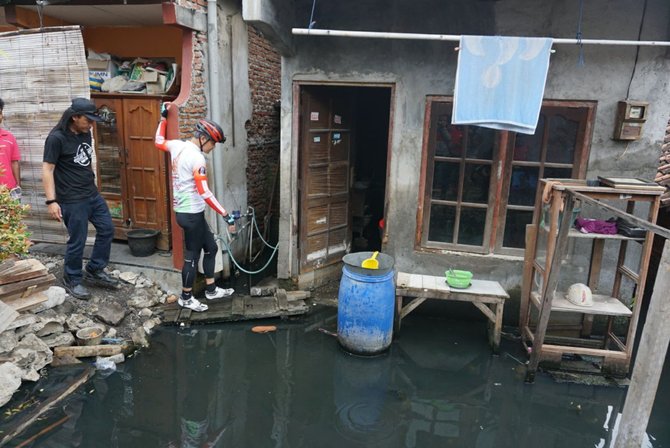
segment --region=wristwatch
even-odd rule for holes
[[[47,205],[49,205],[53,203],[56,203],[57,201],[56,199],[52,199],[50,200],[46,200],[45,203]]]

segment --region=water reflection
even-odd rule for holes
[[[524,359],[513,342],[506,341],[502,349],[513,356],[492,357],[486,341],[485,324],[430,319],[418,314],[404,321],[400,339],[394,341],[388,353],[374,358],[358,358],[342,351],[335,338],[318,331],[320,327],[335,332],[336,309],[322,309],[301,320],[272,322],[279,327],[276,333],[258,334],[250,332],[253,323],[193,327],[184,331],[166,327],[156,335],[151,348],[128,360],[117,372],[107,377],[98,375],[44,422],[44,427],[67,414],[69,420],[40,439],[34,446],[119,447],[444,447],[546,447],[610,446],[614,416],[621,412],[624,389],[562,384],[541,375],[533,386],[523,384],[524,368],[513,358]],[[670,444],[670,434],[660,415],[653,415],[651,427],[660,428],[653,442],[656,448]]]

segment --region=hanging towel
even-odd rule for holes
[[[534,135],[537,124],[546,81],[552,39],[493,36],[461,36],[455,85],[452,124],[472,124],[495,129],[507,130]]]

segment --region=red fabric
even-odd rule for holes
[[[12,174],[12,161],[20,161],[20,154],[18,145],[15,138],[12,133],[4,129],[0,129],[0,163],[3,172],[0,175],[0,185],[5,185],[10,189],[14,188],[19,184]]]
[[[578,217],[575,221],[575,227],[583,233],[611,234],[616,234],[618,229],[617,228],[616,222],[585,218]]]

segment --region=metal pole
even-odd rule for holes
[[[393,39],[406,40],[420,40],[443,41],[459,42],[462,36],[458,35],[431,34],[413,33],[379,32],[336,30],[306,29],[302,28],[292,28],[292,34],[297,35],[342,37],[359,38]],[[602,45],[637,46],[670,46],[670,41],[643,41],[627,40],[593,39],[553,38],[553,44],[569,44]]]

